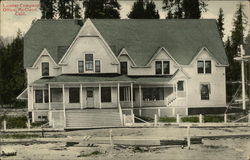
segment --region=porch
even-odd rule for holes
[[[102,117],[100,114],[106,115],[106,119],[110,117],[120,117],[120,122],[122,122],[122,114],[134,114],[134,111],[143,109],[156,108],[154,109],[173,107],[176,103],[178,97],[178,102],[182,102],[181,106],[185,106],[186,98],[186,94],[184,90],[179,90],[177,84],[166,83],[166,81],[158,83],[154,83],[150,80],[148,84],[144,77],[143,82],[141,78],[122,76],[109,77],[109,81],[107,81],[107,77],[96,76],[99,78],[94,77],[95,81],[92,78],[88,79],[88,76],[85,75],[76,77],[78,78],[86,77],[76,82],[67,80],[57,82],[51,81],[55,78],[45,79],[47,80],[42,79],[33,84],[29,89],[30,94],[31,108],[33,116],[31,117],[36,117],[35,112],[38,116],[40,112],[47,113],[47,118],[51,123],[55,119],[66,128],[68,124],[73,124],[76,122],[83,122],[92,119],[97,118],[98,115]],[[160,77],[160,80],[167,80],[163,77]],[[39,118],[33,118],[33,121],[39,120]],[[112,115],[106,113],[108,110]],[[153,79],[159,79],[159,76]],[[72,78],[72,74],[68,77]],[[42,118],[46,117],[44,114]],[[71,116],[75,114],[77,116]],[[93,115],[91,119],[91,115]]]

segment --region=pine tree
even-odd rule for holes
[[[231,48],[233,57],[236,57],[238,54],[238,49],[241,44],[243,44],[244,34],[243,32],[245,28],[245,23],[246,19],[244,17],[243,8],[242,4],[240,4],[238,9],[235,14],[235,17],[233,23],[233,27],[232,34],[231,38],[232,44]],[[240,74],[238,74],[238,72],[240,69],[240,63],[238,62],[234,62],[231,69],[232,75],[232,80],[240,80]]]
[[[179,19],[183,18],[190,19],[199,19],[201,16],[201,12],[206,11],[206,6],[207,6],[205,2],[201,0],[163,0],[163,4],[164,4],[162,8],[168,11],[168,16],[165,18],[174,18]],[[173,16],[172,17],[170,13],[172,13]]]
[[[58,14],[60,19],[68,19],[81,18],[80,8],[77,2],[75,1],[77,0],[58,0]]]
[[[41,15],[42,13],[41,19],[53,19],[55,16],[56,11],[55,6],[56,0],[40,0],[40,5]]]
[[[150,19],[159,19],[160,16],[159,15],[158,10],[156,10],[156,6],[154,2],[152,0],[146,4],[145,15],[145,17],[143,18]]]
[[[201,17],[201,13],[199,5],[200,5],[199,2],[199,0],[183,0],[183,6],[184,18],[189,19],[199,19]]]
[[[223,10],[221,7],[219,10],[219,16],[217,20],[217,24],[220,35],[223,40],[224,32],[223,34],[224,30],[224,15]]]
[[[159,19],[160,16],[159,15],[158,10],[156,10],[156,6],[154,2],[152,1],[154,0],[152,0],[149,2],[144,2],[144,0],[136,0],[138,1],[134,2],[132,9],[128,16],[128,18],[133,19]]]
[[[85,9],[85,13],[84,11],[85,18],[98,18],[96,19],[105,18],[111,18],[118,19],[120,18],[120,14],[119,12],[120,8],[120,4],[116,1],[118,0],[84,0],[83,2],[83,6]]]
[[[136,0],[138,1],[134,2],[131,12],[128,14],[128,18],[133,19],[144,19],[145,17],[145,11],[144,6],[145,4],[143,0]]]
[[[23,37],[20,31],[19,31],[16,38],[13,41],[13,42],[0,50],[1,54],[0,62],[0,90],[1,88],[0,97],[0,104],[3,105],[13,105],[18,106],[16,105],[20,104],[17,100],[16,102],[16,97],[24,90],[26,86],[25,81],[25,71],[23,67]]]

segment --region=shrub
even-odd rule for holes
[[[182,117],[181,120],[183,122],[199,122],[199,117]]]
[[[204,116],[204,122],[223,122],[224,121],[224,117],[222,116]]]
[[[27,117],[25,116],[21,116],[15,117],[17,116],[1,116],[0,118],[1,128],[3,127],[2,124],[4,119],[6,120],[7,126],[5,126],[9,129],[14,128],[26,128],[27,126],[26,127]]]
[[[174,117],[160,117],[159,120],[159,122],[176,122],[176,118]]]
[[[47,121],[41,121],[39,122],[35,122],[31,123],[31,127],[35,127],[33,128],[37,127],[41,127],[43,124],[47,123]]]

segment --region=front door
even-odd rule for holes
[[[88,108],[93,108],[94,106],[94,92],[93,88],[87,88],[86,99],[87,104],[86,104]]]

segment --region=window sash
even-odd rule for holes
[[[47,62],[42,62],[42,76],[49,76],[49,63]]]
[[[210,84],[201,84],[200,89],[201,100],[209,100],[210,92],[211,88],[210,90]]]
[[[78,71],[79,73],[83,73],[84,71],[84,62],[85,61],[82,60],[78,61]]]
[[[184,81],[178,81],[177,84],[177,90],[180,91],[184,91]]]
[[[198,61],[197,64],[197,72],[200,73],[204,73],[204,61]]]
[[[211,61],[205,61],[205,73],[211,73]]]
[[[43,90],[35,90],[35,103],[43,103]]]
[[[101,90],[101,102],[111,102],[111,87],[102,87]]]
[[[48,89],[44,90],[44,103],[48,103],[49,99],[48,94],[48,90],[46,90]]]
[[[142,89],[143,93],[143,100],[146,101],[153,101],[160,100],[164,100],[164,88],[144,88]]]
[[[85,54],[85,63],[86,71],[93,71],[93,54]]]
[[[162,74],[162,61],[156,61],[155,64],[155,70],[156,74]]]
[[[69,103],[80,103],[80,93],[79,88],[69,88]]]
[[[126,76],[128,68],[127,67],[127,62],[120,62],[120,68],[121,74],[125,74]]]
[[[95,60],[95,72],[100,72],[101,68],[100,64],[101,66],[100,61],[100,60]]]
[[[163,61],[163,74],[170,74],[170,65],[169,61]]]

